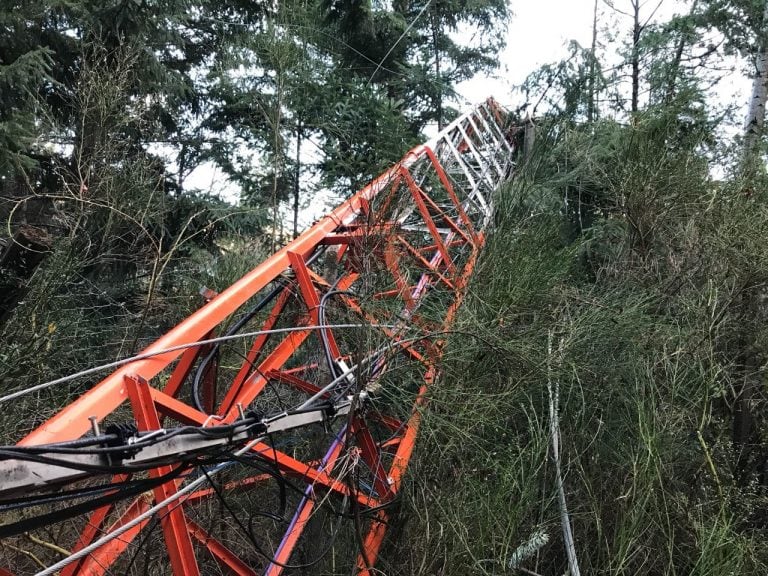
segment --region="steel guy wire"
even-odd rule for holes
[[[190,343],[186,343],[155,351],[143,353],[126,358],[87,369],[76,373],[43,383],[0,397],[0,403],[7,401],[57,385],[99,372],[119,367],[135,362],[194,347],[269,334],[288,333],[309,330],[371,328],[395,329],[398,325],[388,324],[372,324],[358,323],[356,324],[341,324],[317,326],[310,326],[290,327],[237,334],[202,340]]]

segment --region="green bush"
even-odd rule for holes
[[[549,433],[548,380],[559,387],[560,454],[566,495],[581,574],[760,574],[768,568],[765,546],[766,450],[761,412],[765,405],[762,371],[766,350],[763,305],[766,295],[766,206],[759,194],[744,196],[737,186],[711,180],[706,157],[707,129],[684,135],[674,113],[649,113],[630,127],[610,123],[553,130],[540,142],[537,154],[497,197],[497,220],[445,354],[442,379],[432,391],[405,500],[404,532],[385,557],[388,574],[561,574],[567,572]],[[735,430],[744,419],[751,428],[739,436]]]

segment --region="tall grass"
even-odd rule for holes
[[[702,148],[707,133],[681,136],[673,114],[648,115],[631,128],[611,124],[557,131],[544,140],[539,152],[497,198],[497,219],[456,328],[460,333],[448,342],[441,381],[433,388],[403,506],[402,529],[384,556],[387,575],[562,574],[567,572],[549,433],[547,375],[559,385],[560,454],[565,490],[582,574],[714,575],[767,573],[765,459],[761,413],[765,403],[762,371],[767,343],[762,312],[766,283],[768,210],[759,194],[743,195],[739,183],[711,182]],[[734,433],[738,406],[747,399],[751,429],[746,437]]]

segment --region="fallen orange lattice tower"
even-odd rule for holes
[[[201,562],[214,561],[231,573],[278,575],[286,569],[317,509],[330,499],[345,505],[362,531],[357,564],[361,574],[369,574],[384,539],[391,503],[400,489],[413,450],[427,389],[437,375],[443,335],[453,321],[492,217],[492,194],[510,173],[513,148],[506,131],[506,115],[492,99],[457,119],[431,141],[412,150],[398,163],[222,293],[209,295],[208,303],[142,352],[142,357],[119,368],[17,443],[19,457],[0,460],[0,499],[85,480],[112,473],[108,491],[83,516],[69,556],[39,573],[63,575],[125,573],[129,547],[141,547],[143,535],[159,521],[174,576],[201,574]],[[236,549],[192,517],[194,508],[222,493],[243,495],[274,479],[277,473],[301,488],[287,516],[270,521],[282,529],[282,536],[265,536],[263,559],[256,563],[252,553]],[[216,486],[211,477],[246,459],[259,469]],[[122,498],[107,496],[128,494],[129,480],[141,477],[145,491]],[[241,366],[224,368],[224,357],[241,346]],[[280,437],[295,444],[289,451],[281,448]],[[136,428],[108,426],[135,420]],[[300,446],[297,440],[305,430],[314,430]],[[329,316],[343,319],[342,326],[328,322]],[[39,448],[36,459],[27,456],[32,447]],[[245,332],[248,325],[258,326],[256,333]]]

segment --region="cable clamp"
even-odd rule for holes
[[[346,399],[351,404],[357,395],[357,402],[360,409],[366,404],[370,397],[370,393],[364,389],[354,394],[347,395]]]
[[[141,449],[132,447],[135,442],[139,441],[138,434],[138,428],[134,422],[119,424],[115,423],[108,425],[105,429],[105,434],[114,437],[106,442],[106,447],[117,448],[123,447],[123,450],[113,452],[109,455],[113,461],[118,460],[123,460],[132,457],[138,453]]]
[[[266,423],[264,422],[266,415],[262,412],[252,409],[245,411],[244,415],[248,419],[253,419],[255,422],[253,426],[248,429],[249,438],[253,438],[265,434],[268,428]]]
[[[324,418],[325,421],[329,421],[333,419],[337,414],[337,407],[333,403],[329,403],[323,410]]]

